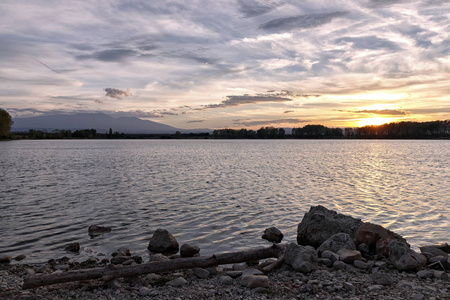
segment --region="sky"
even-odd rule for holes
[[[450,119],[450,0],[409,1],[405,0],[345,0],[327,1],[269,0],[190,1],[89,0],[81,1],[1,0],[0,5],[0,106],[14,117],[26,117],[66,113],[104,112],[114,117],[133,116],[181,128],[242,128],[257,129],[263,126],[286,127],[302,127],[308,124],[319,124],[331,127],[352,127],[402,121],[429,121]]]

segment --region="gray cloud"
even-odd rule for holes
[[[318,27],[327,23],[330,23],[333,19],[338,18],[345,16],[347,12],[336,11],[331,13],[324,13],[304,15],[290,17],[280,18],[270,21],[259,26],[259,28],[264,30],[277,32],[282,31],[290,31],[299,28],[311,28]]]
[[[117,99],[121,99],[123,97],[127,97],[132,95],[130,89],[124,90],[122,90],[114,88],[105,88],[104,90],[106,93],[106,95],[104,96]]]
[[[296,95],[289,91],[282,91],[284,92],[269,94],[258,94],[253,96],[248,94],[240,95],[236,95],[226,96],[226,100],[225,100],[218,104],[213,104],[205,105],[204,108],[222,108],[242,105],[245,104],[252,104],[266,102],[283,102],[292,101]]]
[[[245,17],[253,17],[261,15],[266,13],[276,8],[276,5],[272,3],[261,3],[257,1],[251,0],[239,0],[238,2],[240,6],[240,12],[243,13]]]
[[[108,50],[98,51],[88,55],[82,55],[76,56],[77,59],[82,60],[92,59],[101,61],[106,62],[119,62],[123,61],[128,58],[137,56],[138,54],[136,51],[128,49],[112,49]]]
[[[190,120],[192,121],[187,121],[187,123],[201,123],[206,121],[204,120]]]
[[[398,50],[402,49],[395,43],[387,39],[382,38],[375,36],[366,36],[362,37],[345,37],[334,40],[337,44],[344,43],[352,43],[353,48],[358,49],[375,49]]]
[[[286,124],[284,123],[295,124],[308,122],[310,122],[306,120],[294,119],[278,119],[276,120],[268,120],[248,121],[243,121],[235,122],[233,123],[237,125],[250,126],[261,126],[259,125],[265,126],[277,124]]]
[[[335,111],[346,112],[356,113],[365,114],[386,115],[394,116],[403,115],[408,115],[411,113],[402,110],[388,109],[384,109],[380,110],[357,110],[353,111],[345,110],[337,110]]]
[[[291,113],[295,111],[293,110],[288,110],[283,112],[286,114],[287,113]]]

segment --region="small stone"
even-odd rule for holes
[[[269,227],[271,228],[266,228],[263,235],[262,234],[262,238],[270,242],[275,243],[280,243],[282,240],[284,236],[280,230],[278,228],[274,227]]]
[[[183,244],[180,248],[180,253],[181,257],[194,257],[194,256],[199,254],[200,252],[200,248],[196,246],[192,246],[188,244]]]
[[[252,269],[248,269],[244,271],[243,270],[242,276],[249,275],[264,275],[264,273],[257,269],[251,268]]]
[[[141,256],[134,256],[130,257],[138,264],[140,264],[144,261],[143,260]]]
[[[207,270],[210,274],[211,275],[216,275],[220,272],[218,267],[216,266],[211,266],[213,267],[208,267],[204,269]]]
[[[341,261],[337,261],[333,263],[333,268],[336,270],[346,269],[347,267],[346,263],[345,263]]]
[[[151,291],[152,290],[146,287],[141,287],[139,290],[139,295],[142,296],[146,296],[150,294]]]
[[[233,264],[232,269],[232,270],[237,271],[244,271],[247,267],[245,263],[240,263],[242,264]]]
[[[220,284],[225,285],[231,285],[233,284],[233,280],[230,276],[226,275],[222,275],[224,276],[220,276],[219,281]]]
[[[186,285],[187,283],[187,282],[183,277],[179,277],[177,278],[172,280],[166,283],[166,285],[177,287]]]
[[[137,263],[133,260],[135,259],[129,259],[127,260],[123,262],[122,261],[122,265],[131,265]]]
[[[324,258],[330,259],[333,264],[334,262],[339,260],[339,255],[337,253],[327,250],[326,250],[321,253],[321,257]]]
[[[333,262],[330,259],[326,258],[319,258],[319,263],[320,263],[328,267],[332,267],[333,266]]]
[[[359,269],[363,270],[367,270],[368,268],[368,264],[360,260],[355,260],[353,263],[354,266]]]
[[[12,258],[12,256],[4,255],[5,256],[1,256],[0,259],[0,263],[3,264],[9,264],[11,262]]]
[[[14,260],[19,261],[20,261],[26,258],[26,255],[22,254],[19,255],[14,258]]]
[[[421,270],[416,273],[419,278],[424,279],[429,278],[433,278],[434,276],[434,272],[429,270]]]
[[[193,270],[194,276],[195,274],[198,278],[203,279],[207,279],[210,275],[209,271],[206,270],[202,268],[194,268]]]
[[[369,292],[375,292],[379,291],[383,289],[383,286],[381,285],[372,285],[367,288]]]
[[[169,254],[173,254],[177,253],[179,249],[179,245],[176,239],[171,233],[164,229],[157,229],[154,233],[149,243],[148,247],[147,247],[149,251],[157,253]]]
[[[226,274],[227,275],[233,278],[236,278],[242,275],[243,273],[243,271],[227,271]]]
[[[386,285],[391,285],[393,282],[393,280],[391,276],[386,273],[380,272],[376,272],[371,275],[371,277],[372,281],[376,284],[385,286]]]
[[[113,257],[112,257],[110,261],[112,264],[116,264],[117,265],[122,264],[127,261],[130,260],[130,257],[126,256],[115,256]]]
[[[153,254],[149,256],[149,262],[161,261],[165,261],[170,259],[166,256],[160,253],[155,253],[157,254]]]
[[[36,273],[34,269],[28,268],[26,269],[25,270],[25,276],[34,276]]]
[[[360,252],[356,250],[345,249],[341,249],[337,254],[339,255],[339,259],[344,262],[347,263],[352,263],[356,260],[361,260],[362,257]]]
[[[355,286],[351,283],[347,282],[344,282],[343,287],[348,291],[352,293],[354,293],[356,290]]]
[[[105,281],[106,286],[110,289],[116,290],[120,290],[122,287],[121,283],[116,279],[112,279],[114,280],[110,280],[106,282]]]
[[[241,284],[243,286],[251,288],[264,287],[268,287],[269,285],[269,279],[267,276],[253,275],[247,275],[242,277]]]
[[[386,269],[387,267],[387,263],[383,261],[376,261],[375,263],[375,267],[379,268],[380,269]]]
[[[358,246],[358,250],[362,253],[367,254],[369,254],[370,250],[370,249],[368,245],[364,243],[362,243]]]
[[[146,280],[153,281],[159,280],[161,277],[161,276],[155,273],[151,273],[145,276],[145,278]]]
[[[130,252],[129,248],[125,247],[122,247],[118,249],[111,254],[111,256],[115,257],[116,256],[131,256],[131,252]]]
[[[422,300],[426,297],[422,294],[416,293],[414,294],[412,294],[411,299],[412,300]]]
[[[434,278],[445,280],[448,280],[449,278],[449,274],[444,271],[438,271],[436,270],[433,272]]]

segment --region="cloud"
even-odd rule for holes
[[[272,3],[261,3],[257,1],[251,0],[239,0],[238,2],[240,6],[240,12],[244,14],[245,17],[250,18],[248,17],[253,17],[261,15],[271,11],[276,8],[276,5]]]
[[[344,112],[348,112],[362,114],[367,114],[384,115],[393,116],[404,115],[408,115],[411,113],[406,111],[393,109],[382,109],[380,110],[358,110],[352,111],[348,110],[335,110],[337,111]]]
[[[311,28],[318,27],[327,23],[330,23],[333,19],[338,18],[345,16],[348,12],[336,11],[337,12],[302,15],[275,19],[266,23],[262,24],[259,28],[267,31],[289,31],[297,29]]]
[[[297,95],[290,91],[282,91],[278,92],[271,90],[266,94],[248,95],[250,94],[238,95],[234,95],[226,96],[226,100],[225,100],[218,104],[214,104],[204,105],[204,108],[208,109],[209,108],[221,108],[237,106],[247,104],[251,104],[271,102],[285,102],[292,101],[298,97],[308,97],[311,95]]]
[[[130,89],[124,90],[122,90],[114,88],[105,88],[104,90],[106,93],[106,95],[104,96],[117,99],[121,99],[123,97],[121,96],[127,97],[132,95]]]
[[[128,58],[137,56],[138,54],[136,51],[128,49],[112,49],[108,50],[98,51],[91,54],[85,55],[80,55],[75,57],[80,60],[92,59],[101,61],[106,62],[119,62],[123,61]]]
[[[307,120],[293,119],[277,119],[275,120],[261,120],[253,121],[235,120],[239,122],[235,122],[233,123],[237,125],[250,126],[265,126],[277,124],[287,124],[285,123],[294,124],[308,122]]]
[[[339,38],[334,41],[339,44],[346,43],[351,43],[353,48],[358,49],[375,49],[398,50],[402,49],[396,43],[384,38],[382,38],[375,36],[366,36],[362,37],[347,37]]]
[[[192,121],[187,121],[187,123],[201,123],[206,121],[204,120],[190,120]]]
[[[283,112],[286,114],[287,113],[291,113],[295,111],[293,110],[288,110]]]

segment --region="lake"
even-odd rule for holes
[[[63,248],[71,242],[79,242],[83,251],[73,259],[84,259],[88,254],[109,253],[125,245],[135,254],[148,258],[147,245],[156,228],[165,228],[174,235],[180,244],[187,243],[199,246],[203,255],[241,250],[270,244],[260,238],[264,229],[275,225],[285,234],[285,241],[295,242],[297,225],[312,205],[323,205],[330,209],[382,225],[404,236],[415,249],[422,244],[449,242],[450,218],[450,141],[446,140],[26,140],[0,143],[0,255],[27,255],[25,262],[44,262],[49,259],[70,256]],[[93,238],[88,236],[88,227],[93,224],[112,227],[112,232]]]

